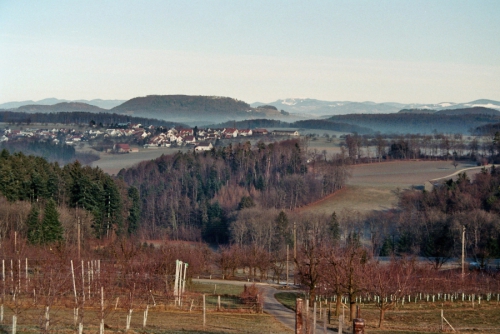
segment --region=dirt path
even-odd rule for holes
[[[275,297],[275,295],[278,291],[276,288],[269,284],[265,283],[255,283],[263,293],[264,303],[263,307],[265,312],[273,316],[285,326],[294,332],[295,330],[295,313],[281,304]],[[237,285],[242,286],[250,283],[239,281],[220,280],[200,279],[193,279],[193,282],[216,284],[220,284]],[[323,333],[323,328],[319,323],[316,327],[316,333]],[[336,333],[338,332],[328,329],[328,333]]]

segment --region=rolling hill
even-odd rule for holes
[[[80,111],[96,113],[107,111],[108,110],[84,103],[78,102],[62,102],[52,105],[26,105],[20,107],[14,110],[18,112],[37,113],[46,113],[69,112]]]
[[[205,96],[171,95],[150,95],[143,97],[137,97],[127,101],[120,105],[110,110],[110,112],[145,117],[149,117],[166,119],[178,122],[199,122],[197,124],[222,122],[232,120],[238,120],[260,118],[281,119],[287,116],[273,107],[253,108],[248,104],[242,101],[227,97]]]

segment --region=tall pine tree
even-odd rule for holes
[[[50,199],[47,203],[45,207],[44,215],[42,223],[42,242],[40,243],[46,244],[63,241],[63,229],[60,221],[59,220],[59,214],[57,211],[56,204],[54,200]]]
[[[39,217],[40,212],[37,204],[33,204],[27,219],[26,221],[27,231],[27,239],[30,244],[40,244],[42,239],[42,232]]]

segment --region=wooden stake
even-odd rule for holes
[[[100,334],[104,334],[104,301],[103,288],[101,285],[101,317],[100,330]]]
[[[146,308],[144,312],[143,324],[143,328],[145,328],[146,327],[148,314],[149,305],[146,305]]]
[[[130,328],[131,317],[132,313],[132,309],[130,309],[126,319],[126,330],[127,332]]]
[[[75,305],[79,304],[78,303],[77,294],[75,278],[73,262],[72,260],[70,261],[71,265],[72,279],[74,290],[75,301]]]
[[[126,322],[126,330],[127,332],[130,328],[131,318],[133,310],[131,309],[129,309],[129,314],[127,315]]]
[[[49,307],[49,306],[46,307],[45,316],[45,330],[48,331],[50,322]]]
[[[206,305],[205,300],[206,302],[205,294],[203,294],[203,326],[205,329],[206,323]]]
[[[297,298],[296,301],[296,314],[295,329],[295,333],[299,333],[302,334],[303,332],[303,301],[301,298]]]
[[[16,334],[17,328],[17,316],[15,315],[13,315],[12,320],[12,334]]]

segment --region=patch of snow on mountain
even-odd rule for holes
[[[455,103],[444,102],[442,103],[438,103],[437,105],[441,107],[449,107],[455,105]]]
[[[285,105],[291,105],[289,106],[295,105],[298,103],[294,100],[296,99],[285,99],[284,101],[283,99],[281,103]]]
[[[488,103],[490,104],[473,104],[472,107],[481,107],[495,109],[500,109],[500,106],[499,105]]]

